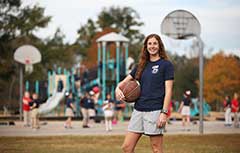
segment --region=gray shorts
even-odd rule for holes
[[[157,127],[157,121],[159,117],[161,111],[159,110],[155,111],[145,112],[138,111],[134,109],[134,110],[131,117],[128,127],[128,131],[129,131],[137,133],[141,133],[147,135],[162,135],[164,130],[164,128],[161,128]]]

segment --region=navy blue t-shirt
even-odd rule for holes
[[[67,108],[71,108],[72,110],[71,104],[73,103],[73,99],[72,98],[68,98],[66,104]]]
[[[92,109],[90,108],[94,109],[94,103],[93,99],[85,97],[81,100],[81,102],[80,103],[82,107],[88,109]]]
[[[191,99],[189,98],[184,98],[183,101],[184,106],[190,106],[191,102]]]
[[[169,60],[160,59],[158,60],[153,62],[149,61],[146,65],[140,79],[141,90],[141,94],[137,101],[135,102],[134,107],[136,110],[141,111],[151,111],[160,110],[163,108],[163,104],[165,95],[165,81],[168,80],[173,80],[174,78],[174,69],[172,64]],[[135,74],[137,69],[137,67],[135,67],[130,74],[133,78],[135,78]]]
[[[91,98],[89,98],[88,101],[88,108],[91,109],[95,109],[95,107],[94,100]]]
[[[29,104],[29,106],[33,106],[35,102],[35,104],[36,104],[34,108],[32,109],[39,108],[40,104],[41,104],[41,100],[39,99],[33,99]]]

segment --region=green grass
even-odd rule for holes
[[[46,137],[0,137],[0,153],[120,153],[122,152],[120,147],[124,139],[124,136],[50,136]],[[240,153],[240,134],[221,134],[219,135],[205,135],[201,136],[197,135],[170,135],[164,136],[164,153]],[[151,152],[151,150],[148,137],[143,136],[138,143],[136,149],[135,153],[147,153]]]

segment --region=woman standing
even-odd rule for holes
[[[163,131],[167,120],[168,106],[171,99],[173,83],[174,76],[174,72],[172,63],[168,59],[161,38],[156,34],[152,34],[147,36],[144,42],[144,45],[142,49],[138,65],[131,72],[124,80],[119,83],[116,89],[116,98],[119,100],[124,100],[124,96],[122,92],[119,88],[123,83],[128,81],[132,79],[136,79],[140,82],[141,86],[141,95],[135,103],[134,108],[128,127],[128,131],[125,138],[122,148],[125,153],[130,153],[134,152],[135,147],[138,141],[143,134],[149,136],[150,140],[151,147],[153,152],[162,153],[163,151]]]

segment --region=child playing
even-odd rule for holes
[[[111,95],[109,94],[107,94],[106,99],[103,104],[102,108],[104,112],[105,121],[106,131],[111,131],[112,129],[112,121],[114,113],[114,102],[111,98]]]
[[[66,113],[67,119],[64,125],[65,128],[69,128],[71,129],[72,127],[72,123],[71,125],[72,119],[72,117],[74,117],[75,106],[73,104],[73,98],[72,93],[69,93],[69,96],[67,97],[66,108],[67,106],[66,111]]]

